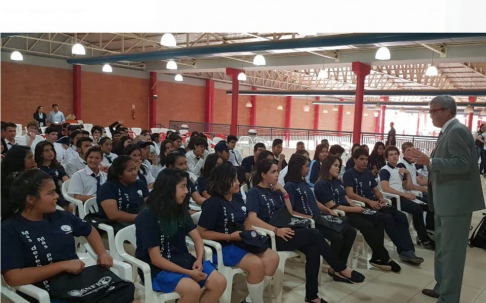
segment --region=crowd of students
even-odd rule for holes
[[[46,127],[44,140],[38,138],[38,123],[34,121],[28,125],[28,135],[16,138],[16,124],[2,122],[2,274],[9,285],[35,284],[49,291],[49,282],[61,273],[76,274],[83,270],[84,265],[75,254],[73,237],[85,236],[97,254],[99,267],[111,267],[112,259],[105,251],[98,231],[87,222],[73,215],[73,206],[62,196],[61,185],[69,179],[68,194],[83,202],[95,197],[99,208],[98,214],[118,230],[132,224],[136,227],[137,248],[134,256],[150,265],[154,291],[179,293],[181,302],[217,302],[226,288],[226,278],[218,273],[216,261],[203,261],[203,239],[221,242],[224,265],[238,267],[246,272],[249,295],[253,303],[263,302],[263,291],[272,280],[279,261],[278,251],[301,251],[305,256],[306,302],[325,302],[318,294],[318,275],[322,257],[329,266],[328,275],[338,282],[361,283],[366,277],[346,265],[359,229],[372,250],[371,265],[386,271],[400,272],[400,265],[392,259],[384,245],[385,231],[393,242],[402,261],[416,265],[425,261],[416,255],[407,217],[403,212],[411,214],[418,237],[417,244],[429,249],[435,248],[427,230],[433,229],[433,217],[426,212],[426,176],[406,157],[413,144],[403,144],[403,160],[399,163],[399,149],[377,142],[369,156],[367,146],[353,145],[352,156],[343,168],[341,157],[345,149],[338,145],[330,146],[326,139],[317,146],[312,160],[301,141],[288,162],[283,151],[283,139],[274,139],[271,151],[262,143],[254,144],[253,155],[243,158],[236,149],[238,138],[232,135],[217,143],[211,153],[205,134],[192,132],[185,149],[181,135],[168,133],[166,139],[146,131],[133,138],[129,138],[129,131],[120,120],[108,126],[112,136],[105,136],[103,126],[94,126],[89,133],[79,125],[66,125],[61,131],[55,127]],[[245,246],[245,238],[254,236],[255,226],[271,231],[276,235],[276,247],[254,251]],[[315,228],[297,228],[277,220],[285,213],[297,222],[308,218],[316,220]],[[379,187],[385,192],[398,195],[400,199],[387,204]],[[189,254],[186,244],[186,235],[195,242],[196,256]],[[122,302],[131,302],[134,295],[123,298]],[[247,184],[248,192],[242,193],[242,184]]]

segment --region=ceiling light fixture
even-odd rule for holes
[[[73,45],[72,50],[72,54],[75,55],[86,55],[86,52],[84,46],[79,43],[77,43]]]
[[[161,38],[160,44],[163,46],[170,47],[176,47],[177,45],[175,37],[170,33],[165,33]]]
[[[325,114],[329,113],[328,112],[328,110],[324,109],[323,112]]]
[[[104,64],[106,65],[103,65],[102,70],[102,72],[109,73],[113,72],[112,71],[112,67],[108,64]]]
[[[278,105],[277,108],[277,110],[283,110],[283,106],[282,105]]]
[[[346,115],[350,115],[352,113],[350,111],[346,111]]]
[[[380,113],[378,111],[374,111],[373,115],[375,118],[379,116]]]
[[[23,56],[19,51],[15,51],[11,53],[10,59],[14,61],[23,61]]]
[[[433,65],[433,61],[435,53],[433,51],[432,54],[432,62],[430,66],[427,69],[425,74],[429,77],[433,77],[438,76],[438,68]]]
[[[257,66],[261,66],[266,65],[266,61],[263,55],[257,55],[254,57],[253,64]]]
[[[338,107],[334,106],[332,109],[333,112],[337,112],[338,111]]]
[[[251,108],[252,106],[251,102],[249,101],[248,101],[245,106],[248,108]]]
[[[182,82],[183,80],[183,76],[180,74],[176,74],[174,80],[178,82]]]
[[[247,76],[246,76],[245,72],[240,72],[238,75],[237,79],[239,80],[237,81],[245,81],[247,80]]]
[[[390,54],[390,50],[386,47],[385,46],[381,46],[377,51],[375,55],[375,59],[378,60],[390,60],[391,56]]]
[[[169,70],[177,70],[177,63],[173,60],[169,60],[166,65],[166,68]]]
[[[305,104],[303,110],[304,108],[304,112],[309,112],[310,111],[310,107],[307,103]]]
[[[483,108],[480,114],[481,116],[485,116],[486,114],[486,108]]]
[[[474,112],[474,108],[470,105],[469,105],[464,109],[464,113],[467,114],[469,114]]]

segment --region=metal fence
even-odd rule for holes
[[[401,145],[406,142],[412,142],[415,148],[419,149],[425,153],[429,155],[435,147],[437,139],[437,137],[429,136],[424,136],[402,135],[396,135],[396,145],[401,151]],[[382,134],[376,133],[361,133],[361,144],[367,144],[371,150],[372,150],[376,142],[381,142],[386,143],[387,136]]]
[[[230,132],[230,126],[231,125],[227,124],[205,123],[199,122],[175,121],[170,120],[169,123],[169,128],[178,131],[181,129],[182,125],[187,125],[190,132],[196,131],[203,133],[210,133],[214,135],[220,134],[224,134],[226,137]]]

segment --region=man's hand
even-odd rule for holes
[[[382,205],[380,202],[376,201],[375,201],[368,202],[368,205],[372,208],[376,210],[377,210],[381,209]]]
[[[415,201],[416,197],[415,195],[411,193],[408,193],[404,195],[405,197],[406,198],[413,201],[414,199]]]
[[[430,164],[430,159],[428,156],[416,149],[412,149],[411,152],[411,161],[416,164],[429,166]]]
[[[410,172],[405,168],[399,168],[399,173],[402,174],[410,174]]]
[[[279,157],[279,161],[283,161],[285,158],[285,154],[281,153],[280,153]]]

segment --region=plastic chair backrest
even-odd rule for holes
[[[84,207],[85,215],[92,213],[96,213],[99,211],[99,207],[97,203],[96,197],[94,197],[89,199],[84,203]]]
[[[135,248],[137,247],[136,242],[136,229],[135,224],[133,224],[129,226],[124,228],[119,231],[118,232],[115,237],[115,242],[116,248],[119,253],[120,254],[125,253],[124,242],[128,242],[134,246]]]
[[[142,129],[137,127],[132,127],[131,129],[137,136],[141,134]]]
[[[69,183],[70,185],[71,180],[67,180],[62,184],[61,191],[64,198],[66,200],[69,202],[73,203],[75,207],[73,207],[73,214],[79,213],[78,214],[79,218],[84,218],[85,214],[84,213],[84,209],[83,204],[81,200],[75,198],[69,194],[68,193]]]
[[[16,129],[16,135],[18,136],[22,136],[22,124],[16,124],[17,128]]]
[[[193,214],[192,213],[191,217],[193,221],[194,224],[197,225],[201,214],[201,212],[197,212]]]

